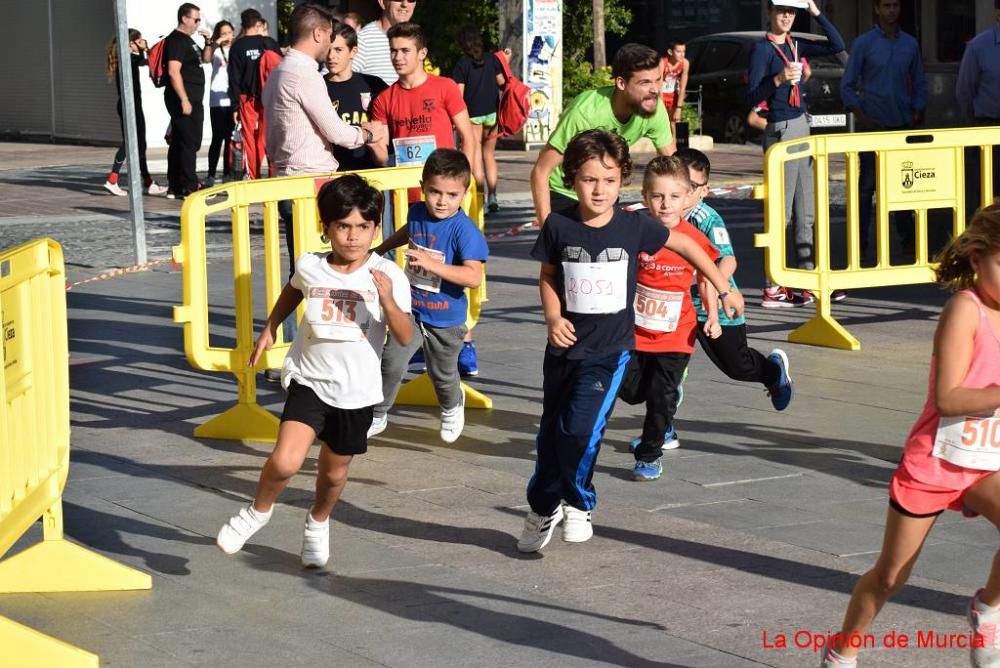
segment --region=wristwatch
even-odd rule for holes
[[[374,135],[372,131],[362,126],[358,126],[364,134],[366,144],[374,142]]]

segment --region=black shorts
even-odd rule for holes
[[[355,409],[342,409],[331,406],[322,401],[312,389],[293,380],[289,385],[288,394],[280,421],[296,421],[307,425],[315,431],[318,439],[322,441],[336,454],[346,456],[364,454],[367,450],[367,433],[373,422],[373,406]]]

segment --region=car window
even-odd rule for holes
[[[736,66],[737,57],[741,51],[741,47],[737,42],[722,41],[711,43],[699,60],[699,73],[707,73],[730,69]]]
[[[689,62],[691,67],[691,72],[692,74],[697,72],[697,64],[705,46],[705,42],[693,42],[687,45],[686,54],[686,58]]]
[[[810,67],[817,69],[842,69],[843,65],[836,55],[828,55],[824,56],[809,57],[808,59]]]

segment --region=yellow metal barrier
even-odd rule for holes
[[[959,235],[965,228],[964,148],[973,146],[981,151],[981,165],[992,165],[992,143],[998,139],[996,128],[969,128],[915,132],[887,132],[817,136],[776,144],[766,152],[763,194],[765,199],[764,232],[755,235],[755,246],[765,248],[765,270],[772,282],[787,287],[812,291],[816,298],[816,315],[788,335],[788,341],[852,350],[860,350],[860,342],[831,316],[831,291],[926,283],[934,281],[933,266],[928,256],[928,210],[945,209],[953,211],[952,234]],[[815,197],[815,270],[806,270],[787,267],[784,198],[784,167],[787,162],[807,158],[814,159]],[[875,152],[877,176],[874,224],[877,262],[873,267],[861,267],[858,204],[859,153]],[[847,265],[841,269],[831,269],[830,174],[830,155],[845,154],[846,172]],[[913,264],[891,265],[889,254],[890,212],[914,210],[916,223],[916,256]],[[981,176],[982,205],[989,203],[993,187],[991,170],[983,169]]]
[[[198,192],[186,198],[181,211],[181,244],[173,248],[173,260],[183,265],[183,304],[174,308],[174,321],[184,324],[185,355],[192,366],[202,370],[231,372],[237,377],[238,403],[195,429],[196,437],[231,440],[274,441],[280,421],[272,414],[256,404],[256,369],[247,367],[255,342],[253,278],[250,227],[250,207],[263,206],[265,315],[277,299],[287,276],[281,272],[281,256],[286,252],[278,212],[278,201],[292,200],[295,256],[328,248],[320,239],[322,230],[314,197],[324,182],[345,175],[341,172],[228,183]],[[209,215],[229,211],[231,219],[235,317],[235,344],[231,348],[210,345],[206,222]],[[420,186],[421,166],[387,168],[358,172],[382,191],[392,191],[395,228],[406,223],[408,189]],[[396,401],[400,404],[438,405],[426,373],[403,386]],[[278,342],[261,358],[258,368],[279,368],[291,344]],[[481,289],[470,291],[468,327],[476,325],[486,293],[485,276]],[[482,202],[473,185],[464,205],[482,230],[484,223]],[[463,383],[467,408],[491,408],[493,400]]]
[[[2,376],[0,386],[0,558],[37,520],[42,519],[43,541],[0,563],[0,593],[98,591],[151,589],[151,576],[116,562],[64,539],[61,499],[69,468],[69,385],[65,277],[62,250],[53,240],[37,240],[0,253],[0,320],[2,324]],[[0,617],[0,644],[6,665],[97,666],[97,657]]]

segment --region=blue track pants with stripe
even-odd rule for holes
[[[548,516],[563,501],[581,510],[592,510],[596,504],[596,493],[592,483],[593,471],[605,428],[612,411],[630,356],[628,351],[596,356],[577,360],[553,355],[546,351],[543,368],[543,412],[536,441],[537,455],[536,470],[528,485],[527,498],[533,512]]]

